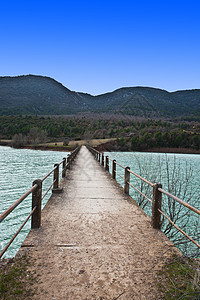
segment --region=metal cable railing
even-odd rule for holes
[[[188,203],[187,203],[184,201],[175,196],[161,188],[158,188],[159,191],[164,194],[167,195],[167,196],[172,198],[178,202],[186,207],[199,215],[200,215],[200,210],[199,210]]]
[[[167,218],[168,221],[180,232],[184,235],[199,248],[200,248],[200,244],[199,244],[186,233],[175,224],[166,214],[159,209],[157,210],[166,218]]]
[[[55,171],[56,167],[55,167],[41,179],[41,183],[42,182],[47,178]]]
[[[36,209],[36,207],[34,207],[31,212],[20,227],[14,235],[10,240],[8,243],[0,253],[0,258],[2,257],[12,243],[22,229],[28,221],[35,211]]]
[[[126,179],[122,176],[116,171],[115,172],[118,176],[124,180]]]
[[[56,178],[53,182],[44,194],[41,199],[41,201],[42,201],[51,189],[56,181]]]
[[[132,187],[136,191],[142,195],[147,200],[152,203],[152,225],[154,228],[161,229],[161,214],[180,232],[199,248],[200,246],[196,241],[180,228],[161,210],[161,204],[162,194],[166,195],[172,198],[188,209],[194,212],[200,216],[200,210],[196,208],[177,197],[166,191],[162,188],[161,184],[156,183],[152,183],[146,179],[132,171],[131,171],[129,167],[125,167],[108,156],[106,156],[106,161],[110,160],[113,162],[112,169],[112,178],[116,180],[116,174],[124,180],[124,192],[129,195],[129,187]],[[143,193],[137,188],[130,183],[130,176],[131,174],[143,181],[153,188],[153,198],[152,200]],[[102,164],[104,167],[104,154],[99,152],[95,149],[88,147],[91,153],[98,157],[102,157]],[[122,167],[125,171],[125,177],[121,176],[116,170],[116,166]],[[105,165],[105,170],[109,171],[111,169],[107,165],[107,161]]]
[[[141,176],[130,170],[129,171],[129,172],[140,179],[145,182],[152,187],[153,187],[153,183],[150,182]]]
[[[38,185],[36,184],[31,187],[33,188],[31,188],[23,195],[15,202],[4,212],[0,215],[0,223],[16,208],[22,201],[23,203],[23,200],[27,198],[27,196],[33,192],[37,187]]]
[[[119,163],[116,162],[116,165],[120,166],[121,168],[125,169],[125,167]]]
[[[22,229],[31,217],[32,217],[32,221],[31,228],[39,228],[41,224],[41,203],[42,201],[51,189],[53,188],[52,192],[53,191],[57,191],[56,192],[62,191],[59,187],[59,167],[62,163],[63,166],[62,171],[62,178],[64,178],[66,174],[66,170],[70,168],[71,164],[75,158],[80,149],[80,147],[78,147],[68,155],[67,160],[65,157],[59,164],[55,164],[53,169],[48,173],[41,179],[38,179],[33,182],[33,186],[23,195],[16,201],[5,211],[0,215],[0,223],[20,204],[32,193],[32,209],[30,213],[23,223],[7,244],[0,253],[0,258],[4,255],[7,250]],[[53,173],[54,173],[54,177],[53,182],[44,194],[42,197],[42,183]]]
[[[150,202],[152,203],[152,200],[150,199],[143,193],[129,182],[127,183],[133,188],[145,198]]]

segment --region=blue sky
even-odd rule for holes
[[[125,86],[148,86],[160,88],[170,91],[200,88],[200,1],[158,0],[149,1],[145,0],[104,1],[76,0],[67,1],[58,0],[54,1],[38,0],[15,1],[3,0],[0,4],[0,76],[13,76],[31,74],[50,76],[72,90],[96,94],[104,93]]]

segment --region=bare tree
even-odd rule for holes
[[[200,184],[195,187],[192,184],[194,177],[192,166],[186,162],[181,165],[180,161],[178,161],[175,155],[172,160],[166,155],[163,160],[161,156],[157,157],[157,162],[151,158],[147,160],[143,157],[142,161],[136,154],[136,167],[140,176],[144,177],[152,183],[157,182],[162,183],[165,190],[196,207],[198,207],[200,195],[199,190]],[[162,204],[162,211],[178,226],[195,240],[199,243],[200,237],[199,227],[200,223],[199,216],[172,198],[167,196],[163,195]],[[174,227],[164,216],[162,219],[162,230],[174,243],[176,245],[180,247],[184,254],[198,256],[200,255],[199,250],[192,246],[192,243],[183,235],[177,230]],[[152,198],[152,187],[145,183],[144,181],[133,179],[134,183],[133,185],[151,200]],[[142,195],[137,192],[134,192],[133,197],[142,208],[144,209],[147,214],[151,215],[151,203]]]
[[[35,145],[39,144],[40,143],[45,142],[47,139],[47,135],[45,131],[44,130],[40,130],[36,127],[32,127],[34,128],[31,128],[27,138],[28,138],[29,143]]]
[[[15,134],[12,138],[12,143],[11,143],[13,147],[17,148],[24,147],[22,146],[26,145],[27,139],[26,141],[26,137],[21,134]]]

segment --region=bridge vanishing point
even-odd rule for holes
[[[30,264],[30,270],[39,274],[39,280],[32,283],[36,293],[31,299],[49,299],[53,300],[68,299],[82,300],[89,299],[107,299],[111,300],[118,299],[157,299],[156,274],[166,260],[177,251],[171,241],[159,230],[152,228],[150,219],[134,201],[131,197],[125,194],[120,186],[98,163],[86,147],[82,147],[77,155],[72,169],[67,172],[66,177],[62,179],[63,193],[53,193],[42,212],[42,226],[37,229],[32,229],[22,245],[18,254],[27,253],[34,263]]]

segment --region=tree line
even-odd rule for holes
[[[130,138],[125,138],[123,137],[118,139],[115,146],[115,150],[120,149],[124,151],[142,151],[155,148],[184,148],[198,150],[200,149],[200,133],[193,133],[181,130],[176,130],[160,130],[152,132],[142,133],[141,132],[136,134]]]
[[[200,123],[192,121],[171,121],[147,119],[127,118],[104,118],[80,116],[62,117],[17,116],[0,116],[0,139],[13,139],[14,143],[19,142],[18,146],[26,144],[35,144],[50,141],[63,141],[73,139],[73,140],[88,139],[95,139],[114,138],[117,140],[112,144],[113,150],[133,151],[136,150],[141,151],[153,148],[160,148],[164,147],[177,148],[189,148],[199,150],[200,148]]]

